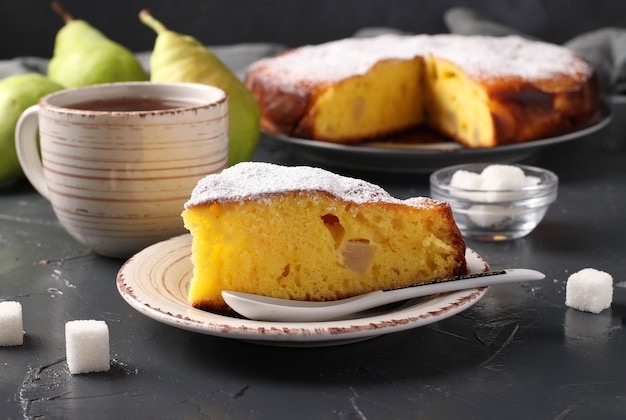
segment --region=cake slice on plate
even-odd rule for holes
[[[223,289],[305,301],[323,301],[344,298],[376,290],[401,287],[466,274],[465,243],[455,223],[449,204],[423,197],[402,200],[394,198],[381,188],[365,181],[341,176],[321,169],[309,167],[288,167],[265,163],[248,162],[235,165],[218,174],[207,176],[197,184],[182,214],[186,227],[192,235],[192,259],[194,270],[189,292],[189,301],[194,307],[217,312],[227,311],[228,307],[220,295]]]

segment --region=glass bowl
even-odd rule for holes
[[[494,241],[512,240],[526,236],[540,223],[551,203],[556,200],[558,187],[558,178],[553,172],[541,168],[517,164],[471,163],[447,167],[436,171],[430,175],[430,196],[435,199],[450,203],[457,226],[466,239]],[[493,185],[500,182],[491,182],[491,187],[476,187],[468,180],[477,176],[487,167],[493,165],[503,165],[520,168],[529,184],[518,187],[501,189]],[[465,171],[476,174],[467,178],[468,182],[455,182],[451,185],[452,176],[458,171]],[[506,181],[499,184],[507,185]]]

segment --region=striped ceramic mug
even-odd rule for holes
[[[125,258],[151,244],[185,232],[181,216],[184,203],[199,179],[209,174],[221,171],[228,162],[228,100],[224,91],[206,84],[131,82],[97,85],[59,91],[40,99],[39,104],[25,110],[16,126],[16,146],[19,160],[25,174],[36,190],[49,200],[60,223],[74,238],[97,253],[105,256]],[[36,143],[39,129],[40,154]]]

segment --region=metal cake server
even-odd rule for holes
[[[543,273],[528,269],[513,268],[497,271],[492,271],[466,275],[419,285],[387,290],[381,290],[339,300],[319,302],[302,301],[270,297],[234,291],[222,291],[222,295],[227,304],[235,311],[246,318],[263,321],[300,322],[311,322],[332,320],[369,309],[404,300],[436,294],[482,287],[498,284],[540,280],[546,278]]]

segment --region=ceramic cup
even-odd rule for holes
[[[44,97],[35,105],[24,111],[16,126],[16,147],[19,160],[26,176],[36,190],[49,200],[60,223],[74,238],[100,255],[125,259],[149,245],[185,232],[181,215],[184,204],[198,180],[207,175],[221,171],[228,162],[228,103],[226,94],[218,88],[200,84],[131,82],[97,85],[60,91]],[[39,129],[40,149],[38,153],[37,133]]]

